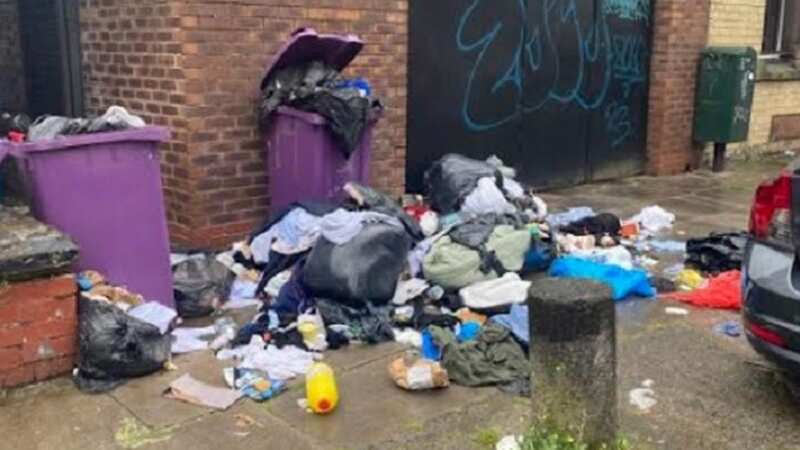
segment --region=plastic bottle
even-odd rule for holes
[[[339,397],[333,370],[328,364],[318,362],[313,364],[306,375],[306,391],[308,407],[316,414],[328,414],[334,410],[338,404]]]

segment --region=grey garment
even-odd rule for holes
[[[375,344],[394,340],[394,333],[390,316],[391,306],[377,307],[368,303],[362,308],[353,308],[330,299],[316,298],[315,303],[317,309],[326,325],[345,325],[349,327],[348,333],[353,339],[371,344]]]
[[[480,249],[487,241],[497,225],[511,225],[515,227],[524,227],[525,221],[517,215],[507,214],[503,215],[489,214],[469,218],[461,224],[455,226],[449,235],[453,241],[476,250]]]
[[[531,370],[528,358],[518,342],[514,340],[509,330],[501,325],[490,321],[483,326],[476,340],[458,343],[455,335],[450,330],[435,326],[429,328],[435,342],[442,350],[442,364],[447,370],[451,380],[458,384],[471,387],[493,385],[503,385],[515,383],[522,379],[527,379],[530,375]]]
[[[395,218],[384,214],[372,212],[353,212],[342,209],[339,209],[323,217],[320,223],[321,234],[331,242],[337,245],[342,245],[348,243],[356,236],[361,233],[365,225],[369,223],[382,223],[396,226],[403,230],[403,224]]]
[[[30,127],[28,133],[28,141],[35,141],[54,138],[63,135],[72,135],[122,130],[142,127],[146,124],[140,117],[129,114],[124,108],[117,106],[110,106],[104,115],[93,119],[81,118],[72,118],[57,116],[40,116]]]

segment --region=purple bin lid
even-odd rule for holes
[[[130,141],[163,142],[169,140],[171,133],[167,128],[155,126],[147,126],[140,128],[135,128],[126,130],[63,136],[58,136],[53,139],[48,139],[11,145],[10,153],[25,154],[33,154],[37,152],[58,151],[81,146]]]
[[[358,36],[351,35],[318,34],[313,28],[301,28],[294,32],[291,37],[275,56],[269,66],[261,84],[262,90],[273,73],[284,68],[319,60],[338,70],[345,69],[360,52],[365,44]]]

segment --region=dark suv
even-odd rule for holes
[[[751,211],[750,224],[751,239],[748,245],[743,270],[743,320],[747,338],[754,349],[768,359],[795,375],[800,375],[800,266],[800,214],[800,166],[794,163],[792,168],[784,170],[778,177],[762,184],[758,187]]]

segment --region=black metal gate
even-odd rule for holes
[[[410,192],[422,191],[424,170],[436,159],[450,152],[483,159],[494,153],[519,171],[524,181],[536,186],[558,186],[641,173],[645,163],[647,102],[650,44],[650,0],[410,0],[410,20],[407,186]]]

